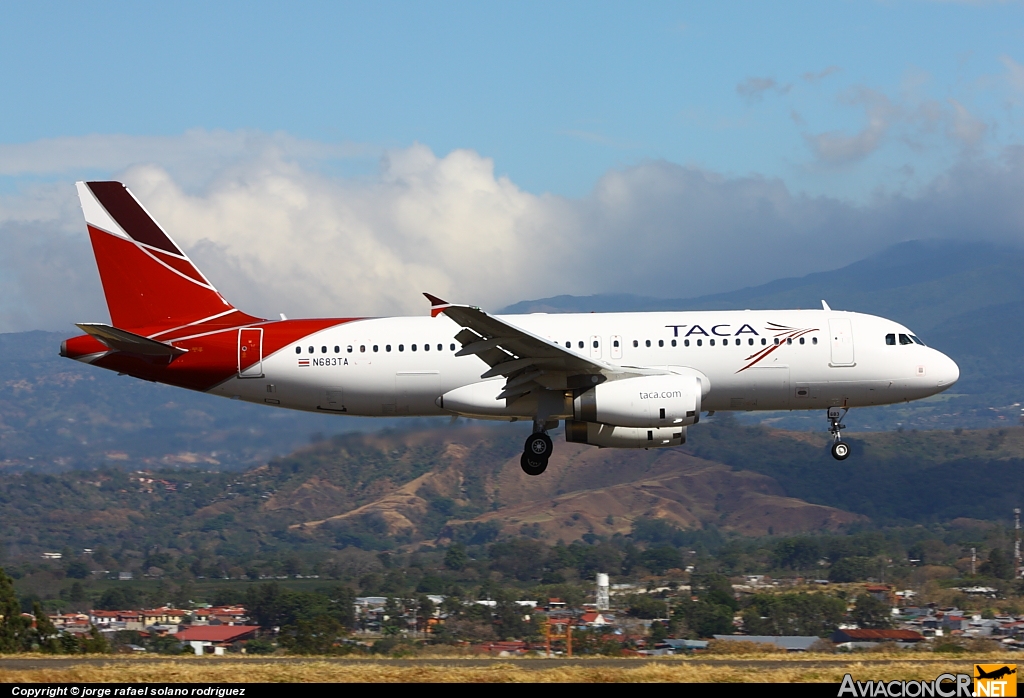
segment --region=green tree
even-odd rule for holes
[[[786,568],[798,570],[810,569],[815,567],[821,556],[820,546],[816,540],[806,537],[797,537],[781,540],[775,545],[772,551],[772,558],[775,565],[780,568]]]
[[[469,563],[469,557],[466,553],[466,547],[460,542],[454,542],[444,555],[444,566],[457,572],[464,570]]]
[[[59,633],[48,616],[42,608],[41,604],[38,601],[33,603],[33,609],[32,614],[35,620],[35,628],[32,634],[31,643],[34,649],[46,653],[54,654],[60,652]]]
[[[1013,560],[1000,548],[993,548],[990,552],[986,561],[981,564],[978,571],[983,575],[993,576],[1002,579],[1012,579],[1014,575]]]
[[[321,615],[309,620],[298,620],[295,625],[283,627],[278,638],[278,644],[295,654],[320,655],[335,653],[337,644],[344,635],[344,630],[339,622],[328,616]]]
[[[433,615],[436,609],[435,604],[425,595],[420,595],[417,600],[417,630],[425,632],[429,629],[429,622]]]
[[[717,634],[732,634],[734,630],[733,619],[734,611],[730,606],[714,603],[705,599],[692,600],[688,598],[678,600],[672,619],[672,624],[681,630],[685,629],[686,634],[698,638],[707,638]]]
[[[851,616],[854,621],[861,629],[886,629],[891,627],[891,610],[889,604],[866,593],[857,597]]]
[[[90,574],[90,570],[88,565],[84,561],[76,560],[69,563],[66,569],[66,576],[75,579],[86,579]]]
[[[6,573],[3,568],[0,568],[0,652],[17,652],[27,649],[26,645],[30,642],[30,622],[21,616],[21,606],[13,586],[13,581]]]
[[[667,608],[665,600],[644,594],[637,594],[629,597],[628,604],[628,614],[638,618],[650,619],[664,617],[667,612]]]
[[[845,583],[861,581],[870,576],[872,571],[869,558],[861,556],[853,556],[842,558],[833,563],[829,570],[828,577],[830,581],[838,583]]]
[[[744,629],[748,634],[759,635],[816,635],[820,637],[826,637],[838,626],[846,612],[846,603],[842,600],[826,594],[788,593],[784,594],[759,594],[754,597],[750,605],[743,611]]]

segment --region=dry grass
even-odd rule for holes
[[[735,661],[721,660],[712,663],[702,659],[673,658],[652,662],[637,661],[635,666],[604,667],[590,664],[587,660],[559,663],[550,668],[530,669],[530,659],[494,660],[490,666],[472,667],[453,665],[400,665],[387,661],[358,661],[337,663],[314,659],[299,663],[286,663],[264,658],[251,658],[242,662],[203,658],[181,661],[141,660],[118,659],[109,665],[27,670],[3,670],[0,682],[156,682],[160,683],[267,682],[295,683],[304,682],[357,682],[380,683],[409,682],[485,683],[572,682],[599,683],[634,682],[840,682],[846,672],[858,680],[931,680],[941,673],[970,673],[973,659],[952,658],[928,661],[930,656],[903,657],[860,656],[837,660],[835,656],[806,656],[796,658],[771,654],[761,657],[774,665],[769,668],[750,666],[750,656]]]

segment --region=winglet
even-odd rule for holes
[[[431,317],[435,317],[451,305],[450,303],[428,293],[423,294],[431,303],[431,309],[430,311]]]
[[[827,311],[831,311],[831,309],[825,300],[821,300],[823,310]]]

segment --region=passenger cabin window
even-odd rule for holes
[[[715,341],[714,339],[710,339],[709,341],[709,345],[711,346],[715,346]]]
[[[360,345],[360,351],[361,353],[365,353],[366,349],[366,346],[364,345]]]
[[[373,345],[372,350],[373,348],[373,352],[378,352],[379,350],[379,345]]]
[[[295,352],[297,354],[301,354],[301,347],[297,346],[296,345]]]
[[[578,343],[578,347],[579,349],[583,349],[584,347],[584,343],[583,341],[579,341]]]
[[[598,348],[599,344],[599,342],[597,341],[593,341],[592,345],[594,349]]]
[[[412,344],[411,347],[411,351],[415,352],[416,350],[417,352],[417,346],[416,344]]]
[[[334,353],[339,353],[340,351],[340,347],[337,345],[335,345],[334,349]]]
[[[651,347],[651,342],[650,340],[646,340],[645,342],[645,346],[647,347]]]
[[[314,354],[314,348],[313,346],[309,346],[308,349],[308,353],[312,354],[313,352]]]
[[[430,350],[430,346],[427,342],[423,345],[424,351],[428,351]]]
[[[398,346],[398,350],[399,352],[403,352],[404,350],[404,344],[399,344]]]
[[[455,351],[455,344],[453,343],[451,344],[450,345],[450,349],[451,351]]]
[[[347,348],[347,353],[353,353],[353,347],[352,345],[348,345]]]
[[[437,351],[442,351],[443,349],[443,345],[439,343],[438,345],[437,343]]]
[[[788,346],[792,344],[792,338],[787,338],[786,342]]]
[[[672,347],[676,347],[677,345],[677,340],[673,339],[672,341],[671,339],[671,345]]]
[[[899,345],[908,345],[913,343],[909,336],[901,333],[899,336]]]
[[[690,340],[686,339],[684,341],[684,346],[689,347],[690,345]]]
[[[639,344],[638,340],[633,340],[633,346],[638,348]]]
[[[812,344],[815,345],[818,343],[818,339],[815,337],[813,338],[812,339]]]
[[[702,339],[698,339],[696,340],[698,348],[699,347],[702,346]]]
[[[658,346],[660,347],[664,347],[664,341],[662,340],[658,340]]]
[[[767,342],[766,338],[761,338],[761,345],[763,346],[767,344]]]
[[[805,344],[805,338],[801,337],[799,340],[799,342],[801,345]]]
[[[613,347],[617,348],[621,345],[620,344],[619,340],[613,340]]]
[[[391,352],[392,348],[393,347],[389,344],[385,346],[385,351],[387,352]]]

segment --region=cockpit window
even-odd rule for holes
[[[917,344],[923,346],[925,346],[923,342],[918,337],[914,335],[910,335],[910,338]]]
[[[886,345],[896,345],[896,337],[894,333],[890,333],[885,336]]]
[[[909,336],[901,333],[899,336],[899,343],[902,345],[908,345],[913,343]]]

